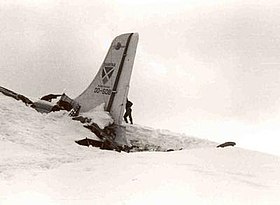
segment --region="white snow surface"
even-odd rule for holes
[[[38,204],[42,205],[49,204],[61,205],[76,204],[113,204],[120,205],[149,204],[153,205],[188,204],[228,204],[253,204],[279,204],[280,198],[280,157],[234,147],[220,149],[216,148],[217,143],[180,134],[176,134],[165,130],[157,130],[137,125],[127,125],[127,138],[143,150],[156,150],[160,152],[135,152],[129,153],[101,150],[97,148],[80,146],[73,141],[94,135],[90,131],[84,128],[80,122],[71,120],[66,112],[59,112],[47,114],[41,114],[19,102],[0,94],[0,205],[22,204]],[[182,150],[170,152],[162,152],[169,149]]]
[[[87,117],[93,120],[91,121],[94,122],[102,129],[103,129],[107,126],[108,126],[114,122],[114,121],[109,112],[105,111],[105,103],[102,103],[102,104],[98,106],[87,112],[86,112],[80,114],[84,117]]]

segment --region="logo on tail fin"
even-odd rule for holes
[[[125,48],[125,46],[124,46],[119,42],[115,44],[114,47],[117,51],[118,50],[121,48]]]
[[[103,70],[102,71],[102,80],[103,84],[106,84],[112,76],[112,75],[114,71],[114,66],[104,66]]]
[[[119,50],[122,46],[120,42],[119,42],[113,47],[117,50]]]

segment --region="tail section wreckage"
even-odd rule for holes
[[[129,84],[133,66],[138,40],[138,33],[132,33],[128,34],[124,34],[119,36],[114,39],[97,75],[87,89],[80,95],[74,100],[79,103],[81,107],[81,112],[86,112],[103,103],[105,103],[105,109],[110,112],[116,124],[120,124],[122,121],[122,115],[119,114],[123,112],[126,101],[129,88]]]
[[[105,58],[97,74],[87,89],[74,99],[72,99],[62,93],[60,100],[54,105],[50,103],[51,99],[60,96],[58,95],[49,95],[42,97],[38,102],[33,102],[27,98],[14,92],[0,86],[0,92],[16,99],[24,102],[40,112],[48,112],[61,110],[65,110],[69,111],[74,120],[78,120],[82,123],[87,123],[83,126],[90,130],[100,139],[98,142],[89,138],[83,140],[75,141],[79,144],[96,146],[106,149],[111,149],[119,151],[124,150],[129,147],[125,135],[125,128],[122,124],[124,111],[128,93],[130,80],[139,37],[137,33],[127,33],[116,37],[113,41]],[[82,113],[87,112],[100,105],[104,104],[105,111],[109,112],[115,123],[103,129],[89,119],[82,116]]]

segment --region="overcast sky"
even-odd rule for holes
[[[244,147],[279,153],[280,137],[280,22],[280,4],[276,1],[250,1],[168,0],[141,0],[137,1],[127,0],[104,1],[82,0],[73,1],[67,0],[58,1],[52,0],[0,0],[0,85],[29,96],[39,97],[45,94],[65,92],[73,98],[80,94],[90,83],[100,66],[110,44],[114,37],[122,33],[139,32],[139,42],[133,71],[129,98],[134,102],[133,113],[135,123],[148,126],[167,129],[217,141],[231,140]]]

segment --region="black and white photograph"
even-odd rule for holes
[[[280,3],[276,0],[83,0],[0,0],[0,205],[196,205],[278,205],[280,200]]]

